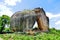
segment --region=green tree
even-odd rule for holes
[[[6,15],[2,15],[2,17],[0,17],[0,32],[2,32],[5,26],[5,25],[10,23],[10,17]]]

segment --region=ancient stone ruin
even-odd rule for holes
[[[38,16],[36,18],[36,20],[38,24],[38,28],[42,31],[48,31],[49,23],[49,19],[46,15],[44,10],[42,9],[44,8],[35,8],[34,10],[36,14],[38,14]]]
[[[19,11],[13,14],[11,17],[10,23],[10,27],[13,32],[23,32],[32,31],[33,30],[34,32],[33,27],[33,26],[35,22],[36,21],[38,25],[38,30],[44,32],[50,31],[49,30],[49,19],[46,15],[44,10],[42,9],[44,8],[36,8],[32,10]]]

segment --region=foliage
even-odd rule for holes
[[[0,34],[0,38],[4,39],[5,40],[60,40],[60,30],[58,30],[51,28],[53,29],[49,29],[52,30],[48,33],[40,33],[34,36],[35,35],[31,35],[21,34],[16,33],[10,34]],[[54,31],[55,31],[55,32],[54,33]],[[52,33],[51,34],[51,32],[52,32]]]
[[[6,28],[2,31],[5,32],[11,32],[10,28]]]
[[[0,18],[0,32],[2,32],[3,28],[4,30],[5,25],[10,23],[10,17],[6,15],[2,15]]]
[[[9,24],[10,22],[10,17],[6,15],[2,15],[1,19],[2,22],[3,20],[2,19],[6,19],[8,21],[5,23]]]

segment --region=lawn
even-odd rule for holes
[[[30,35],[17,33],[7,34],[0,34],[0,40],[60,40],[60,30],[51,29],[50,32],[46,33],[38,33],[34,35]]]

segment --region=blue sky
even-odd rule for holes
[[[7,15],[11,17],[11,14],[12,16],[15,12],[24,10],[25,9],[33,9],[37,7],[40,7],[44,9],[46,13],[47,17],[48,16],[50,20],[50,27],[53,27],[57,29],[60,29],[60,0],[0,0],[0,16],[4,15],[3,14]]]

